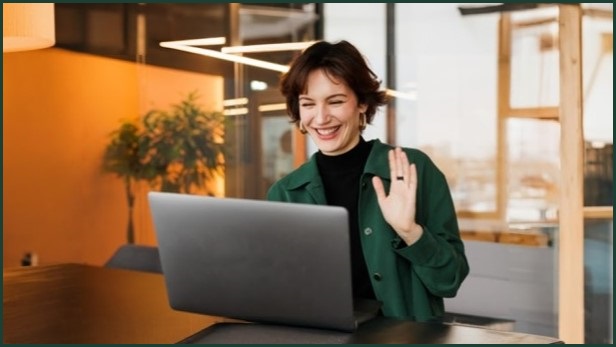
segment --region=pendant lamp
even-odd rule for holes
[[[12,52],[32,50],[49,47],[55,45],[55,34],[54,3],[3,3],[3,52]]]

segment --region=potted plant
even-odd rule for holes
[[[205,112],[197,102],[198,96],[193,92],[177,104],[172,105],[171,110],[150,110],[139,120],[128,120],[121,122],[120,127],[110,134],[110,141],[105,150],[103,160],[103,170],[112,173],[123,179],[129,211],[129,217],[127,231],[127,243],[134,243],[133,211],[135,198],[135,184],[139,181],[145,181],[154,189],[162,191],[214,195],[208,188],[207,182],[218,174],[224,173],[224,115],[220,112]]]

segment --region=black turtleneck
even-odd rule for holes
[[[360,136],[360,142],[351,150],[343,154],[335,156],[328,156],[319,151],[316,156],[317,165],[324,185],[326,198],[329,205],[345,207],[349,213],[349,225],[351,245],[351,257],[353,285],[353,298],[366,298],[371,299],[375,298],[361,247],[358,220],[358,204],[361,175],[372,147],[373,141],[367,142]]]

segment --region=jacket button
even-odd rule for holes
[[[367,188],[367,184],[364,180],[361,185],[362,188],[365,189]]]
[[[381,274],[377,272],[378,273],[374,273],[373,276],[373,278],[377,281],[381,281],[382,277],[382,275]]]
[[[372,230],[372,229],[368,227],[369,228],[365,228],[364,230],[364,234],[367,236],[371,235],[373,231]]]

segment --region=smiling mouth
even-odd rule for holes
[[[322,136],[328,136],[333,134],[337,132],[340,127],[341,126],[337,126],[335,127],[323,128],[315,129],[316,133]]]

